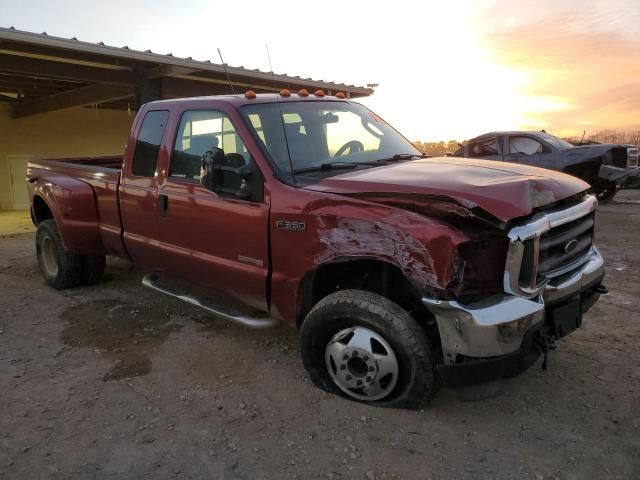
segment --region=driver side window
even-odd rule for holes
[[[170,178],[199,183],[219,195],[252,201],[262,201],[262,179],[259,171],[246,147],[228,116],[220,111],[207,110],[205,111],[187,111],[183,113],[176,137],[169,174]]]
[[[182,116],[175,143],[169,176],[175,178],[200,182],[202,156],[211,149],[219,148],[224,151],[225,158],[233,163],[233,167],[239,167],[247,164],[249,160],[249,155],[245,146],[227,115],[217,111],[186,111]]]
[[[535,139],[528,137],[511,137],[509,141],[509,154],[518,154],[533,155],[537,153],[543,153],[544,149],[543,145]]]

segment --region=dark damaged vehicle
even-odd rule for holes
[[[145,272],[143,285],[206,309],[225,319],[258,329],[282,322],[301,329],[302,360],[311,378],[319,387],[355,400],[390,407],[416,407],[433,395],[438,374],[454,389],[513,376],[529,367],[554,341],[580,327],[584,315],[603,291],[603,259],[593,243],[596,201],[582,180],[558,172],[521,165],[456,158],[425,158],[403,137],[369,109],[343,98],[284,91],[278,94],[210,97],[152,102],[139,110],[123,157],[42,160],[29,163],[28,174],[39,267],[48,284],[57,289],[98,282],[103,275],[106,254],[129,260]]]
[[[629,145],[603,144],[574,145],[543,131],[509,131],[507,132],[491,132],[467,141],[455,152],[453,156],[513,162],[556,170],[578,177],[590,184],[593,191],[600,200],[607,200],[612,198],[623,183],[629,178],[638,174],[638,148]]]

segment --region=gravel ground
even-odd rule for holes
[[[311,385],[301,366],[296,331],[285,327],[265,332],[250,331],[220,321],[190,307],[141,288],[141,273],[119,260],[109,260],[106,282],[96,286],[58,292],[45,286],[34,261],[34,233],[0,237],[0,479],[73,478],[351,479],[506,478],[557,479],[640,479],[640,320],[639,311],[640,275],[640,199],[639,191],[620,193],[618,201],[601,207],[598,219],[598,243],[607,261],[607,285],[611,290],[586,316],[583,327],[567,338],[551,356],[547,373],[541,371],[540,362],[511,383],[500,397],[462,403],[452,391],[442,388],[425,411],[403,411],[372,408],[325,394]]]

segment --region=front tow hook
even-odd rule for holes
[[[555,350],[557,346],[556,340],[555,336],[552,336],[540,334],[535,338],[535,344],[543,356],[542,370],[545,371],[547,370],[548,360],[548,356],[549,350]]]
[[[609,291],[607,287],[605,285],[601,284],[595,288],[595,291],[600,294],[607,294]]]

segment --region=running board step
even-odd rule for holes
[[[237,309],[209,300],[200,299],[178,286],[162,280],[157,274],[149,273],[144,276],[142,280],[143,286],[201,308],[213,314],[226,320],[231,321],[252,329],[262,329],[271,328],[277,326],[279,322],[269,316],[265,313],[259,312],[252,314],[242,312]]]

